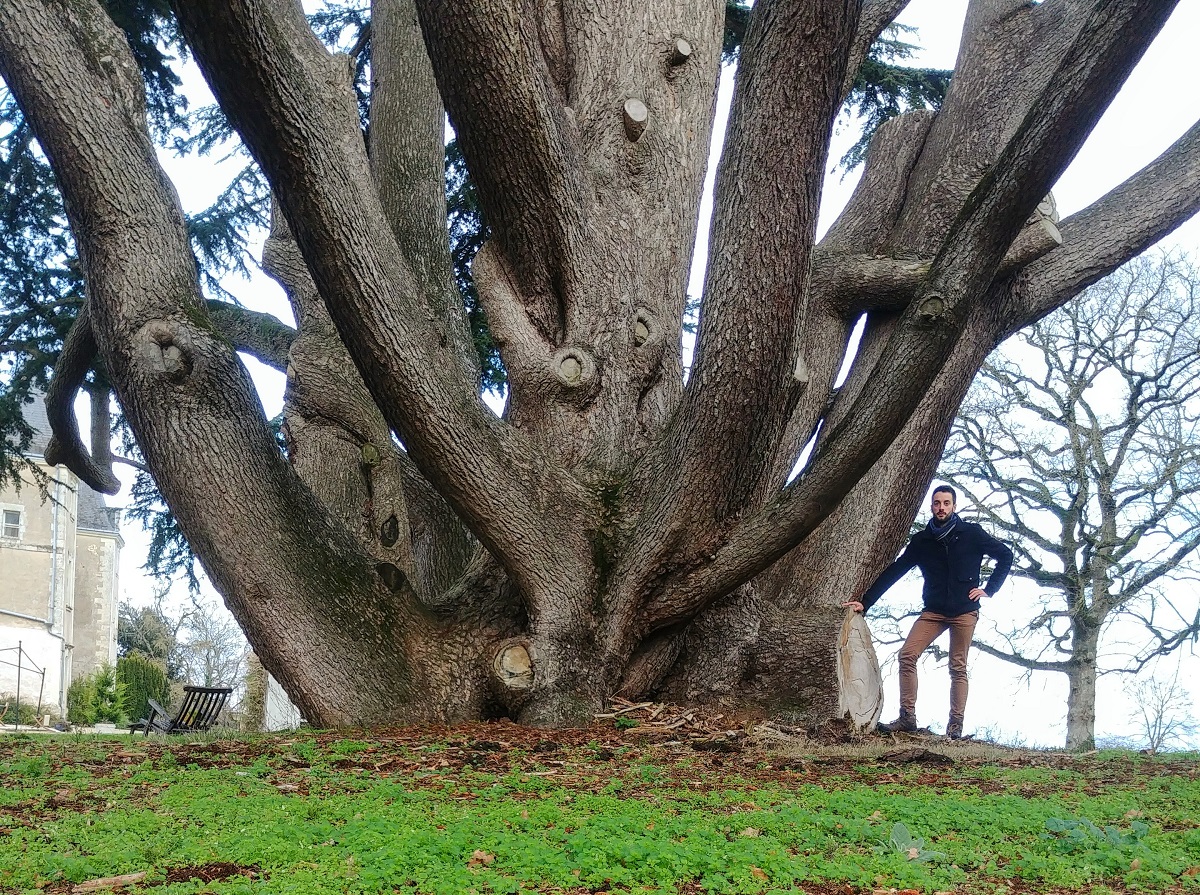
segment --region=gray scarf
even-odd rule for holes
[[[958,513],[953,513],[944,524],[939,525],[934,518],[930,519],[927,526],[928,530],[934,535],[936,540],[940,542],[944,540],[955,527],[959,520]]]

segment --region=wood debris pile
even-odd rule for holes
[[[598,722],[609,722],[633,735],[652,735],[658,733],[667,733],[677,739],[743,742],[747,740],[776,740],[793,741],[804,738],[805,730],[775,721],[764,721],[759,718],[728,715],[717,708],[683,707],[649,701],[635,702],[613,696],[607,711],[594,714]]]

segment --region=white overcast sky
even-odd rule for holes
[[[1184,0],[1053,192],[1063,217],[1088,205],[1160,154],[1200,117],[1200,57],[1194,42],[1200,31],[1200,2]],[[1011,667],[976,652],[972,659],[972,697],[968,711],[967,731],[988,726],[1033,744],[1060,745],[1065,711],[1065,683],[1056,676],[1037,675],[1030,681],[1022,679]],[[914,0],[899,20],[919,29],[910,39],[924,48],[913,64],[953,68],[967,0]],[[220,171],[233,171],[233,166],[164,157],[163,162],[180,191],[185,208],[192,212],[208,205],[224,185]],[[147,539],[135,523],[126,523],[121,587],[125,598],[139,604],[148,600],[153,587],[140,568],[146,557]],[[948,702],[948,682],[944,664],[936,668],[928,657],[922,665],[922,696],[919,707],[922,723],[944,724]],[[1120,680],[1104,679],[1101,683],[1098,730],[1101,735],[1127,732],[1131,707],[1123,697]],[[260,275],[249,281],[228,284],[246,305],[291,319],[281,292],[273,282]],[[853,190],[856,174],[844,179],[833,172],[827,179],[820,226],[822,232],[833,221]],[[280,411],[283,376],[251,361],[251,368],[270,417]],[[1010,584],[984,612],[1010,612],[1019,617],[1032,606],[1032,598]],[[1163,242],[1200,257],[1200,220],[1194,219]],[[830,158],[835,161],[855,138],[851,127],[836,136]],[[728,77],[721,89],[718,127],[723,129],[730,92]],[[1187,680],[1200,680],[1200,658],[1184,662]],[[888,716],[897,709],[894,675],[887,681]],[[880,658],[894,671],[895,646],[879,646]],[[703,250],[693,271],[691,291],[698,292],[702,276]],[[898,599],[916,600],[917,582],[902,584]],[[701,209],[702,225],[706,226],[712,203],[707,196]],[[199,81],[194,72],[186,79],[190,90]],[[121,506],[127,498],[123,494],[112,501]]]

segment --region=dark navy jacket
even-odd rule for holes
[[[968,593],[979,584],[983,555],[993,557],[997,562],[984,589],[992,597],[1002,585],[1011,567],[1014,553],[1008,547],[987,533],[977,524],[959,519],[951,532],[940,543],[927,527],[912,537],[903,553],[877,577],[860,599],[865,612],[894,584],[913,567],[919,567],[924,578],[923,597],[925,609],[949,616],[961,615],[979,609],[979,602],[970,600]]]

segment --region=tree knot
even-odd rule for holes
[[[173,321],[159,319],[149,321],[139,331],[136,338],[138,355],[152,373],[179,384],[193,373],[195,354],[193,342],[186,329]]]
[[[528,643],[518,640],[511,640],[502,644],[496,651],[493,662],[493,674],[496,683],[505,691],[527,691],[533,686],[535,675],[533,661]]]
[[[624,129],[629,142],[637,142],[646,130],[649,112],[647,107],[643,101],[636,97],[630,97],[624,103],[622,108]]]
[[[567,393],[578,399],[587,400],[594,394],[599,382],[597,365],[593,356],[590,352],[578,346],[560,348],[551,358],[551,372],[561,388]]]
[[[949,306],[942,294],[931,292],[920,301],[917,307],[917,316],[928,322],[934,322],[948,316]]]

